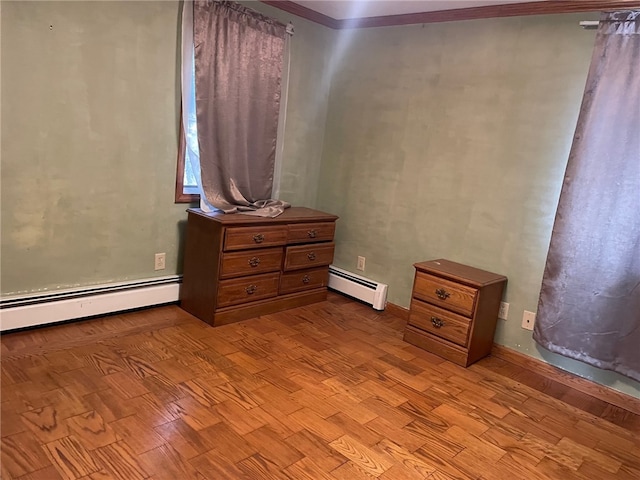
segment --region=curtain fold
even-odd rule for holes
[[[276,216],[289,206],[286,202],[271,199],[272,192],[281,91],[281,81],[286,30],[285,25],[234,2],[207,0],[198,0],[193,5],[193,31],[197,126],[202,188],[206,203],[226,213],[245,213],[268,217]]]
[[[604,369],[613,370],[640,382],[640,11],[625,11],[602,14],[583,100],[559,202],[543,279],[534,334],[535,341],[548,350]]]

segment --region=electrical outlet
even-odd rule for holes
[[[357,270],[364,271],[365,269],[365,257],[361,256],[358,256],[357,259]]]
[[[527,311],[525,310],[523,314],[522,323],[522,328],[528,330],[533,330],[535,321],[536,314],[533,312]]]
[[[156,253],[155,256],[155,270],[162,270],[166,268],[166,254],[164,253]]]
[[[507,320],[508,316],[509,308],[509,303],[503,302],[501,302],[500,305],[499,313],[498,314],[498,318],[505,320]]]

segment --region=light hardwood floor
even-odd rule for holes
[[[381,313],[332,293],[328,301],[213,329],[174,306],[169,306],[2,336],[1,447],[3,479],[268,479],[486,479],[640,479],[640,418],[636,415],[491,356],[465,369],[401,341],[405,321],[389,313]]]

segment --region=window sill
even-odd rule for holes
[[[175,198],[175,202],[173,203],[199,203],[200,201],[200,195],[198,194],[192,194],[178,193],[176,192]]]

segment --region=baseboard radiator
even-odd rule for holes
[[[118,312],[157,305],[178,302],[181,275],[174,275],[135,281],[108,284],[22,296],[5,297],[0,300],[0,331],[8,331]]]
[[[384,310],[386,303],[388,285],[377,282],[336,267],[332,265],[329,268],[329,276],[328,287],[331,289],[369,304],[376,310]]]

